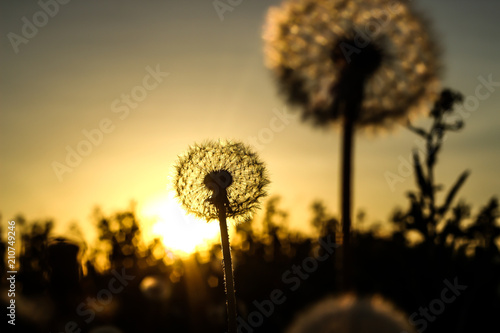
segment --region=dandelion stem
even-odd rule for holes
[[[344,109],[343,113],[344,117],[342,145],[341,188],[341,215],[343,240],[342,261],[342,269],[343,271],[341,285],[344,290],[350,289],[349,274],[351,263],[350,262],[351,258],[350,253],[352,215],[353,181],[354,138],[355,126],[361,107],[361,102],[363,98],[364,79],[357,79],[352,86],[351,94],[346,96],[341,104]]]
[[[223,255],[223,260],[225,284],[226,290],[228,322],[228,333],[237,333],[236,314],[237,316],[236,307],[236,301],[234,285],[233,269],[230,249],[228,231],[226,219],[226,208],[224,204],[225,203],[217,204],[218,208],[219,220],[220,224],[221,240]]]
[[[348,289],[349,262],[350,240],[351,221],[352,211],[352,167],[353,163],[354,117],[348,112],[346,112],[345,121],[343,129],[342,150],[341,189],[342,193],[341,198],[341,207],[342,229],[343,238],[342,263],[343,274],[342,275],[342,286],[344,289]]]
[[[346,116],[345,122],[343,130],[342,153],[342,198],[341,209],[342,223],[343,245],[348,248],[350,241],[351,218],[352,204],[352,177],[353,143],[354,135],[353,137],[354,125],[353,117]]]

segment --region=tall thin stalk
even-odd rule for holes
[[[348,282],[350,242],[350,236],[352,216],[352,184],[353,174],[352,169],[353,161],[354,121],[352,117],[346,116],[346,117],[343,129],[342,148],[341,183],[341,216],[343,240],[342,259],[342,268],[343,272],[342,281],[342,288],[348,289]]]
[[[226,208],[223,202],[218,204],[219,221],[221,237],[221,242],[223,254],[224,277],[225,281],[226,295],[227,300],[226,304],[228,317],[228,327],[229,333],[236,333],[237,329],[236,318],[237,314],[236,307],[236,301],[234,285],[233,269],[229,241],[228,229],[226,219]]]
[[[343,243],[341,268],[343,272],[341,279],[341,288],[345,290],[349,289],[350,253],[352,215],[353,183],[354,136],[356,122],[360,113],[361,105],[364,95],[363,91],[365,79],[364,75],[359,75],[359,68],[345,67],[339,88],[342,96],[334,106],[333,112],[342,112],[344,118],[341,147],[342,158],[341,163],[341,215]]]

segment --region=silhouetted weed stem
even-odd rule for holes
[[[441,205],[437,204],[435,197],[436,192],[440,190],[442,186],[435,183],[434,170],[437,160],[437,155],[441,148],[447,131],[455,132],[461,129],[464,125],[461,119],[451,122],[447,120],[447,116],[454,118],[453,112],[455,103],[462,103],[463,97],[461,93],[449,89],[445,89],[441,92],[440,99],[436,101],[433,108],[430,113],[432,120],[432,125],[428,130],[408,124],[409,129],[424,139],[425,143],[425,163],[421,163],[421,158],[417,150],[414,150],[413,156],[415,176],[419,192],[409,192],[409,197],[412,203],[412,208],[410,213],[403,217],[399,217],[394,220],[402,220],[410,217],[414,219],[411,223],[407,223],[407,227],[419,230],[424,237],[424,241],[428,244],[433,245],[438,237],[438,225],[444,220],[451,207],[451,204],[457,193],[468,177],[470,173],[467,169],[459,177],[446,196],[444,203]]]

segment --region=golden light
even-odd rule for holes
[[[177,202],[172,193],[157,196],[149,200],[140,209],[140,215],[146,219],[152,221],[151,232],[151,237],[159,237],[167,248],[179,256],[185,257],[196,251],[204,251],[209,249],[214,243],[218,242],[219,236],[219,227],[217,223],[209,223],[186,214]]]

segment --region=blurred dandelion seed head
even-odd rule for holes
[[[349,333],[373,333],[384,332],[388,333],[415,332],[408,320],[408,316],[398,309],[389,301],[378,295],[373,296],[369,298],[359,298],[353,294],[347,294],[340,297],[322,300],[310,309],[299,315],[289,328],[287,333],[300,333],[313,332],[324,333],[328,332]]]
[[[428,23],[405,3],[391,0],[285,0],[280,7],[270,9],[264,29],[266,65],[275,73],[281,89],[291,102],[305,108],[304,118],[312,120],[319,126],[340,121],[343,115],[332,113],[332,107],[340,94],[336,89],[347,67],[354,68],[364,79],[364,96],[357,122],[359,128],[392,128],[395,119],[404,123],[416,113],[425,110],[438,98],[439,82],[437,75],[440,70],[437,47],[428,30]],[[352,69],[348,74],[353,75]]]
[[[196,144],[190,147],[187,152],[180,156],[175,168],[176,169],[173,182],[177,197],[187,212],[205,220],[210,221],[218,219],[217,200],[226,200],[220,196],[227,196],[227,217],[236,222],[247,221],[258,207],[260,199],[266,195],[266,188],[269,183],[267,172],[264,165],[250,148],[240,142],[222,141],[208,141],[201,144]]]

